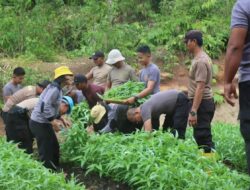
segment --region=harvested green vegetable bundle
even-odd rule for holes
[[[104,93],[104,96],[103,94],[104,99],[108,99],[123,100],[128,98],[134,95],[136,95],[140,92],[145,88],[145,84],[142,82],[137,82],[129,81],[119,86],[112,88]]]
[[[90,110],[88,103],[85,101],[77,105],[73,108],[70,116],[73,123],[78,123],[78,122],[82,124],[85,128],[86,127],[91,123]]]
[[[142,82],[137,82],[129,81],[119,86],[112,88],[104,93],[103,98],[103,99],[110,100],[116,100],[121,101],[119,100],[124,100],[138,94],[139,93],[145,88],[145,84]],[[137,102],[139,105],[145,102],[150,96],[146,96],[148,97],[142,98],[137,100]]]

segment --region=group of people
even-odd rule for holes
[[[139,81],[133,68],[125,63],[125,59],[118,49],[113,49],[109,54],[105,64],[104,52],[96,51],[90,58],[96,65],[90,72],[85,75],[81,74],[74,75],[72,71],[67,66],[62,66],[55,69],[53,82],[46,80],[39,82],[34,86],[30,86],[22,87],[22,82],[25,77],[25,71],[22,67],[18,67],[13,70],[13,77],[3,88],[3,94],[4,106],[1,114],[5,125],[7,141],[13,141],[18,144],[18,147],[23,149],[30,154],[33,152],[33,139],[36,139],[40,159],[46,167],[56,171],[59,167],[59,145],[56,133],[63,127],[69,126],[69,121],[62,116],[70,113],[74,105],[84,100],[86,100],[92,110],[99,103],[103,105],[108,109],[113,106],[102,102],[98,94],[103,94],[105,90],[109,89],[122,84],[130,80],[135,81]],[[159,91],[160,77],[160,71],[156,65],[150,61],[151,53],[148,46],[141,46],[138,50],[138,54],[141,54],[141,61],[145,67],[140,75],[141,81],[145,82],[145,89],[135,97],[130,98],[125,102],[132,103],[137,99]],[[120,114],[126,117],[127,107],[124,105],[125,110]],[[115,105],[112,107],[119,107],[115,114],[119,113],[120,105]],[[99,129],[102,129],[100,122],[98,120]],[[101,118],[106,125],[108,121]],[[105,109],[106,116],[109,113]]]
[[[205,154],[212,154],[215,147],[212,139],[211,124],[215,110],[211,85],[212,79],[212,62],[209,56],[202,50],[203,40],[202,33],[197,30],[190,30],[185,36],[184,41],[188,50],[194,57],[190,68],[188,93],[187,95],[181,91],[173,89],[160,92],[160,73],[159,69],[155,64],[151,63],[151,53],[148,46],[142,46],[137,49],[137,54],[138,62],[144,67],[140,72],[138,80],[145,83],[145,89],[136,95],[120,103],[123,105],[111,104],[113,103],[107,105],[100,103],[92,108],[91,113],[92,118],[94,118],[94,123],[92,127],[87,130],[92,133],[93,131],[102,133],[117,130],[124,133],[129,133],[141,128],[146,131],[158,130],[160,127],[160,117],[163,113],[166,116],[162,126],[163,131],[169,131],[178,138],[185,139],[185,136],[187,125],[193,126],[194,136],[199,148],[203,149]],[[152,96],[144,103],[138,107],[131,106],[139,99],[147,96],[148,95]],[[110,57],[111,51],[108,56],[106,63],[110,63]],[[108,84],[110,80],[110,73],[107,77]],[[121,60],[125,59],[121,55]],[[111,79],[111,84],[113,83]]]
[[[52,82],[45,80],[36,84],[36,86],[27,86],[22,88],[22,82],[25,76],[25,70],[21,67],[14,68],[12,80],[4,86],[3,91],[4,106],[2,109],[2,116],[5,126],[7,141],[11,141],[18,143],[18,147],[24,149],[26,153],[31,154],[33,151],[33,139],[35,138],[37,142],[40,158],[46,167],[56,170],[59,165],[59,146],[55,132],[59,131],[62,126],[68,126],[69,124],[62,116],[70,113],[74,105],[73,99],[69,96],[62,96],[62,87],[67,84],[68,78],[74,74],[66,67],[62,66],[55,70],[55,76]]]
[[[211,127],[211,122],[215,110],[215,106],[213,101],[211,85],[212,75],[212,63],[210,58],[202,49],[203,42],[202,33],[196,30],[192,30],[187,33],[185,37],[185,43],[189,51],[194,57],[190,71],[188,95],[180,91],[173,89],[160,92],[160,71],[157,65],[152,62],[151,50],[146,44],[137,48],[137,55],[138,61],[142,68],[137,76],[133,68],[126,63],[124,57],[118,49],[114,49],[110,51],[106,60],[103,52],[97,51],[90,57],[96,65],[86,75],[80,74],[74,75],[72,71],[65,65],[55,69],[54,81],[43,81],[34,86],[21,87],[22,80],[24,79],[25,73],[24,69],[19,67],[14,70],[12,80],[3,87],[3,98],[5,103],[2,114],[5,124],[7,139],[19,143],[19,148],[24,148],[27,153],[32,153],[33,138],[36,139],[40,158],[46,167],[55,170],[59,167],[59,146],[56,134],[62,127],[70,124],[61,115],[69,113],[74,105],[85,99],[89,105],[94,123],[86,129],[89,132],[105,133],[117,130],[124,133],[130,133],[138,129],[142,129],[146,131],[158,130],[160,127],[160,116],[165,113],[165,120],[163,124],[163,131],[169,131],[181,139],[185,139],[185,135],[187,123],[194,127],[194,136],[199,148],[203,149],[205,153],[209,153],[213,152],[214,144],[212,140]],[[145,83],[145,88],[136,95],[124,100],[121,105],[110,102],[104,102],[97,94],[102,94],[107,90],[125,83],[130,80],[133,81],[139,81]],[[152,95],[147,101],[138,107],[133,107],[134,103],[139,99],[147,96]]]
[[[14,70],[12,80],[3,87],[3,97],[5,104],[3,108],[2,115],[5,124],[7,139],[19,143],[19,147],[25,149],[27,153],[32,153],[32,147],[33,137],[37,142],[40,158],[46,167],[56,170],[59,166],[59,145],[55,132],[59,131],[61,125],[69,125],[62,115],[70,112],[75,104],[81,102],[84,98],[88,102],[93,120],[93,126],[88,127],[88,132],[94,132],[104,133],[116,130],[126,133],[130,133],[137,129],[141,129],[147,131],[158,130],[160,126],[159,117],[165,113],[165,120],[162,127],[164,131],[169,131],[181,139],[185,139],[185,135],[187,124],[193,127],[193,134],[199,148],[203,149],[205,153],[211,154],[215,148],[211,131],[211,123],[215,110],[211,85],[212,79],[212,61],[203,49],[203,37],[201,32],[197,30],[192,30],[186,33],[184,40],[187,49],[193,56],[189,74],[188,94],[174,89],[160,92],[160,70],[152,61],[150,48],[146,45],[138,47],[137,52],[138,62],[143,66],[138,78],[133,68],[125,63],[125,58],[117,48],[110,51],[106,60],[103,52],[97,51],[90,58],[97,65],[85,75],[81,74],[74,75],[66,65],[55,69],[55,76],[53,81],[43,81],[34,86],[20,87],[25,75],[24,69],[19,67]],[[249,97],[248,90],[250,72],[249,68],[250,60],[249,52],[250,34],[249,28],[250,2],[243,0],[237,0],[232,13],[232,30],[227,51],[225,69],[225,98],[233,106],[232,98],[236,96],[235,86],[232,82],[239,66],[240,118],[241,133],[245,141],[249,174],[250,172],[250,156]],[[121,105],[102,101],[98,94],[102,94],[107,90],[125,83],[130,80],[145,82],[145,89],[136,95],[124,100]],[[147,101],[138,107],[131,107],[137,100],[148,95],[152,95]]]

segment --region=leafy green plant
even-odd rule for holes
[[[224,96],[222,95],[221,94],[219,91],[215,91],[213,96],[215,104],[220,105],[224,103]]]
[[[225,50],[230,29],[229,27],[231,10],[235,0],[222,1],[220,0],[187,0],[184,2],[181,0],[146,0],[142,3],[138,0],[129,0],[122,2],[117,0],[107,1],[87,0],[89,1],[77,0],[72,1],[64,0],[58,0],[50,1],[46,0],[36,1],[22,1],[13,0],[0,2],[0,16],[2,19],[0,25],[0,52],[2,56],[17,56],[25,54],[34,56],[45,61],[52,61],[56,59],[55,55],[59,53],[65,54],[71,57],[89,55],[99,48],[106,52],[116,47],[120,49],[126,57],[132,57],[136,48],[139,44],[148,44],[154,50],[159,47],[165,49],[168,53],[164,58],[167,63],[178,62],[176,57],[177,53],[185,51],[183,40],[184,34],[191,29],[200,29],[204,34],[204,47],[211,57],[216,58]]]
[[[212,124],[212,128],[213,140],[215,144],[215,148],[216,152],[219,156],[221,161],[223,162],[228,166],[233,169],[236,169],[237,171],[246,173],[247,164],[246,163],[246,157],[244,147],[244,141],[240,133],[240,130],[238,125],[232,125],[234,124],[216,122]],[[187,138],[192,138],[193,133],[191,129],[187,129]]]
[[[246,168],[247,168],[245,151],[244,146],[244,141],[240,133],[240,131],[239,126],[230,124],[220,123],[215,123],[212,128],[213,129],[213,133],[214,141],[216,144],[216,150],[219,154],[221,158],[223,161],[239,171],[246,172]]]
[[[142,82],[137,82],[129,81],[119,86],[112,88],[104,93],[103,98],[109,100],[107,99],[116,100],[124,100],[138,94],[139,93],[145,88],[145,84]],[[147,96],[147,97],[139,99],[137,100],[138,104],[141,104],[145,102],[150,96]]]
[[[72,177],[67,183],[63,173],[57,173],[59,174],[52,173],[42,165],[42,163],[36,161],[31,158],[31,156],[26,154],[21,150],[16,147],[16,145],[6,142],[5,138],[0,138],[0,161],[1,159],[0,166],[0,189],[4,189],[13,190],[17,189],[28,190],[42,190],[44,189],[53,190],[57,189],[74,190],[86,189],[83,186],[77,185],[75,179]]]
[[[84,101],[79,104],[73,107],[70,117],[73,123],[79,123],[83,126],[86,127],[91,123],[90,110],[88,103],[85,101]]]
[[[248,188],[250,181],[249,176],[232,171],[221,162],[213,159],[209,159],[201,155],[201,152],[197,149],[197,145],[191,140],[182,141],[175,138],[170,134],[159,131],[151,133],[138,132],[131,135],[110,134],[98,135],[88,135],[82,131],[82,126],[76,125],[67,133],[66,140],[62,145],[62,151],[64,156],[64,160],[73,162],[87,168],[89,172],[93,171],[97,171],[100,175],[109,176],[118,181],[126,182],[133,187],[137,189],[200,189],[202,190],[219,188],[224,190],[240,189],[244,189]]]

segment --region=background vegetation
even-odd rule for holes
[[[101,49],[106,52],[113,48],[119,48],[128,57],[133,55],[136,47],[140,44],[148,44],[155,50],[164,57],[166,62],[178,62],[176,55],[184,50],[183,37],[186,31],[190,29],[198,29],[204,32],[206,49],[213,58],[217,58],[225,48],[228,38],[230,22],[230,13],[235,0],[142,0],[128,0],[124,1],[114,0],[55,0],[51,1],[47,0],[0,0],[0,52],[3,57],[7,56],[16,57],[22,55],[45,61],[54,61],[57,54],[64,54],[70,57],[85,56],[89,56],[94,50]]]

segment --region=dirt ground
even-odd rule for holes
[[[88,190],[130,190],[131,188],[127,185],[122,183],[116,182],[109,178],[105,177],[101,177],[96,173],[90,173],[87,175],[85,175],[86,171],[86,170],[68,163],[63,163],[62,165],[63,171],[69,174],[75,173],[74,174],[79,181],[84,183],[85,187],[87,187]]]

